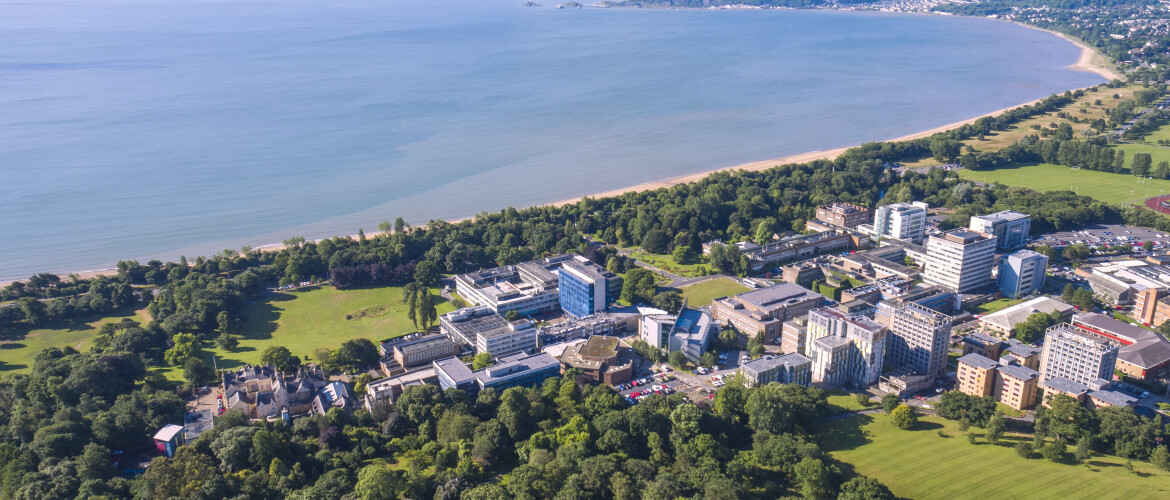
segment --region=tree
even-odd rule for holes
[[[1142,177],[1148,176],[1150,173],[1152,158],[1149,153],[1136,153],[1133,157],[1131,164],[1131,174],[1135,176]]]
[[[672,256],[676,263],[683,265],[695,264],[699,262],[699,256],[692,247],[685,245],[677,245],[672,252]]]
[[[668,356],[668,363],[676,369],[684,370],[688,362],[685,356],[681,350],[671,352]]]
[[[1046,427],[1048,435],[1053,435],[1059,438],[1070,439],[1077,439],[1084,436],[1093,434],[1095,425],[1093,414],[1088,410],[1077,400],[1067,395],[1057,394],[1048,399],[1049,408],[1037,417],[1037,423]]]
[[[438,280],[439,272],[438,266],[433,262],[429,260],[422,260],[416,265],[413,275],[414,280],[422,286],[427,287],[434,285]]]
[[[272,365],[278,370],[284,372],[291,372],[296,371],[300,364],[300,360],[289,351],[286,347],[275,345],[269,347],[261,354],[260,361],[262,365]]]
[[[939,161],[952,161],[960,155],[962,147],[962,143],[953,139],[934,139],[929,144],[932,156]]]
[[[654,254],[663,254],[667,253],[670,240],[666,233],[658,229],[654,229],[647,232],[644,236],[641,243],[642,248],[647,252]]]
[[[773,236],[777,231],[779,224],[775,218],[767,217],[760,221],[760,222],[757,226],[755,234],[755,241],[760,244],[765,244],[773,240]]]
[[[1061,297],[1061,300],[1065,302],[1070,302],[1072,299],[1075,292],[1076,288],[1072,283],[1067,283],[1063,289]]]
[[[1066,441],[1061,438],[1057,438],[1043,447],[1041,451],[1042,455],[1048,460],[1052,462],[1060,462],[1063,458],[1066,451]]]
[[[168,365],[175,366],[182,366],[189,358],[202,356],[202,352],[198,345],[198,341],[193,334],[185,333],[178,333],[173,338],[173,347],[166,351],[164,358]]]
[[[891,414],[900,404],[900,398],[896,394],[888,393],[882,396],[881,405],[883,409],[887,414]]]
[[[719,243],[712,244],[708,256],[708,263],[720,273],[729,274],[734,273],[734,263],[729,257],[727,251],[727,247]]]
[[[487,352],[483,352],[475,354],[473,361],[473,370],[479,370],[485,368],[494,364],[491,353]]]
[[[1085,436],[1078,439],[1074,454],[1075,457],[1078,462],[1083,462],[1090,458],[1092,445],[1091,437]]]
[[[796,464],[794,471],[795,478],[801,485],[801,492],[803,497],[807,499],[812,499],[823,498],[828,494],[830,475],[828,469],[820,459],[810,457],[806,457]]]
[[[700,358],[700,366],[708,367],[715,366],[716,358],[713,352],[708,351],[703,353]]]
[[[350,371],[360,371],[378,362],[379,355],[377,347],[369,340],[365,338],[358,338],[345,341],[331,354],[331,363],[344,368]]]
[[[963,414],[959,421],[958,428],[960,432],[966,432],[970,427],[970,421],[966,415],[967,414]]]
[[[918,418],[916,410],[912,407],[904,404],[901,404],[890,413],[891,422],[896,427],[903,430],[908,430],[914,427],[917,423]]]
[[[650,303],[655,307],[666,311],[672,314],[677,314],[681,309],[683,301],[683,297],[679,292],[673,291],[668,291],[655,294]]]
[[[116,472],[114,465],[110,459],[111,454],[109,449],[95,442],[90,442],[85,446],[83,454],[77,460],[77,470],[78,476],[82,481],[91,480],[99,480],[104,481],[113,477]]]
[[[1052,317],[1047,313],[1041,312],[1036,312],[1028,316],[1025,321],[1017,324],[1012,330],[1019,341],[1026,343],[1033,343],[1043,338],[1047,328],[1057,323],[1059,320],[1054,321]]]
[[[878,480],[864,476],[856,476],[841,485],[840,492],[837,500],[894,500],[896,497],[887,487]]]
[[[855,394],[855,399],[860,406],[864,407],[868,407],[871,403],[869,394],[864,392]]]
[[[1090,254],[1090,250],[1087,245],[1081,243],[1077,243],[1067,247],[1063,250],[1062,255],[1066,260],[1079,261],[1086,259]]]
[[[513,309],[508,311],[504,314],[504,317],[507,321],[512,322],[518,320],[521,316],[517,310]]]
[[[1014,447],[1015,450],[1020,457],[1026,459],[1030,458],[1033,451],[1033,448],[1031,444],[1025,441],[1022,441],[1017,443]]]
[[[996,412],[988,421],[986,428],[985,436],[989,443],[993,444],[997,444],[1004,434],[1005,428],[1005,422],[1004,415],[1000,412]]]
[[[212,369],[202,358],[196,357],[190,357],[184,363],[184,377],[190,387],[200,386],[214,379],[215,373]]]
[[[1170,453],[1165,445],[1161,445],[1154,448],[1154,450],[1151,454],[1151,463],[1158,468],[1164,471],[1170,471]]]
[[[237,338],[231,334],[226,332],[223,332],[215,338],[215,342],[218,348],[228,351],[234,351],[238,346],[239,342]]]
[[[621,299],[631,304],[642,303],[648,303],[655,294],[656,287],[655,276],[651,271],[638,267],[629,270],[624,279]]]
[[[1151,176],[1156,179],[1167,179],[1170,175],[1170,162],[1165,161],[1161,161],[1157,163],[1157,164],[1153,171],[1152,170]]]
[[[1142,249],[1147,252],[1149,252],[1153,250],[1154,246],[1153,242],[1151,241],[1146,241],[1142,243]]]

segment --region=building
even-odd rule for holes
[[[1002,348],[1002,342],[998,339],[993,338],[981,332],[976,331],[963,336],[960,340],[962,344],[962,355],[966,355],[974,353],[989,359],[994,360],[999,359]]]
[[[585,318],[597,312],[605,311],[611,303],[617,300],[620,295],[622,286],[622,278],[598,265],[579,256],[575,255],[573,259],[564,261],[559,269],[559,299],[562,310],[577,318]]]
[[[1029,250],[1020,250],[1006,256],[999,264],[997,280],[997,286],[1005,297],[1016,299],[1043,290],[1048,262],[1048,256]]]
[[[969,226],[970,230],[996,236],[997,249],[1001,252],[1009,252],[1024,248],[1028,242],[1030,230],[1030,215],[1008,210],[988,215],[971,217]]]
[[[640,318],[639,334],[639,338],[651,346],[660,349],[668,349],[670,344],[670,333],[677,319],[677,315],[672,315],[660,310],[649,310]]]
[[[459,355],[459,345],[451,341],[450,337],[443,335],[435,334],[425,336],[394,344],[391,349],[394,360],[403,368],[411,368],[423,365],[429,365],[432,361]]]
[[[993,395],[998,401],[1017,410],[1023,410],[1031,408],[1035,405],[1038,390],[1040,374],[1036,370],[1013,363],[1015,359],[1009,356],[1000,359],[1000,363],[996,370],[996,380]]]
[[[760,272],[781,262],[806,259],[822,253],[844,249],[861,249],[870,247],[870,239],[868,235],[853,231],[838,229],[834,229],[807,235],[796,235],[770,242],[764,245],[758,245],[744,250],[743,254],[748,260],[750,272]]]
[[[757,385],[763,385],[774,382],[784,384],[798,384],[808,387],[811,383],[812,360],[798,353],[790,353],[778,356],[769,354],[742,364],[738,372],[744,375],[745,384],[749,387]]]
[[[1133,294],[1134,300],[1134,307],[1133,314],[1138,320],[1147,325],[1154,326],[1160,326],[1170,319],[1170,296],[1165,289],[1153,288],[1147,288]]]
[[[356,402],[348,386],[345,382],[337,381],[332,381],[320,388],[313,399],[312,406],[312,411],[314,414],[325,415],[330,409],[337,408],[346,412],[352,411],[355,407]]]
[[[715,319],[724,324],[730,324],[749,337],[763,331],[765,342],[773,342],[781,333],[783,322],[806,314],[823,303],[824,296],[795,284],[782,283],[777,285],[740,294],[735,296],[716,299],[711,303],[711,313]]]
[[[453,389],[459,389],[470,393],[478,390],[478,386],[475,375],[469,367],[458,358],[453,357],[440,360],[432,361],[435,375],[442,390]]]
[[[928,239],[926,246],[928,262],[923,277],[926,282],[951,288],[959,293],[965,293],[991,285],[996,245],[994,236],[965,229],[956,229]]]
[[[870,233],[877,239],[888,238],[906,240],[916,243],[922,243],[925,233],[927,212],[925,203],[916,202],[911,204],[903,203],[897,203],[880,206],[874,211],[873,226],[868,228],[863,226],[858,230],[869,229]]]
[[[812,360],[812,381],[833,385],[853,385],[859,387],[868,387],[878,383],[882,370],[887,342],[887,329],[865,316],[849,314],[834,308],[824,308],[810,311],[808,315],[806,346],[805,356]]]
[[[893,312],[887,344],[887,363],[893,367],[908,367],[925,376],[935,378],[943,376],[945,372],[952,317],[913,303],[902,306]]]
[[[1073,398],[1078,401],[1084,403],[1090,389],[1086,385],[1072,381],[1062,377],[1053,377],[1049,379],[1043,379],[1040,384],[1044,391],[1044,405],[1048,406],[1051,399],[1054,396],[1063,394]]]
[[[1015,326],[1027,320],[1031,315],[1039,312],[1047,314],[1058,313],[1063,321],[1068,321],[1076,310],[1074,306],[1065,303],[1048,297],[1037,297],[979,318],[980,325],[988,331],[995,332],[1006,337],[1012,337]]]
[[[1023,366],[1033,370],[1039,370],[1040,364],[1041,348],[1012,339],[1007,340],[1006,352],[1017,360]]]
[[[1089,331],[1116,341],[1121,345],[1117,354],[1117,361],[1115,369],[1131,377],[1147,380],[1155,379],[1170,373],[1170,343],[1162,335],[1142,327],[1116,320],[1106,315],[1090,313],[1073,315],[1073,324],[1081,329]]]
[[[1052,378],[1063,378],[1076,383],[1086,385],[1096,380],[1112,378],[1120,343],[1112,339],[1067,323],[1062,323],[1051,327],[1047,330],[1041,356],[1041,377],[1045,380]]]
[[[327,384],[324,374],[312,366],[304,366],[295,374],[288,377],[269,365],[261,366],[246,365],[236,370],[221,373],[221,389],[225,408],[229,410],[239,410],[252,419],[259,419],[280,416],[286,409],[290,415],[302,415],[310,412],[317,389]]]
[[[432,362],[430,367],[371,382],[366,385],[366,394],[364,398],[364,406],[369,412],[379,403],[393,404],[407,387],[427,384],[438,385],[439,382]]]
[[[827,205],[819,206],[816,213],[816,219],[834,226],[852,229],[859,225],[867,223],[871,220],[872,214],[868,209],[857,205],[841,202],[837,202]]]
[[[1090,390],[1087,395],[1087,400],[1085,401],[1090,408],[1117,406],[1127,407],[1132,406],[1139,400],[1123,392],[1109,389],[1101,389],[1099,390]]]
[[[784,281],[806,287],[811,286],[811,283],[825,277],[821,267],[810,261],[801,261],[781,268],[781,276]]]
[[[958,390],[969,395],[979,397],[989,396],[993,395],[998,362],[981,355],[972,353],[959,358],[957,373]]]
[[[1079,313],[1072,317],[1072,325],[1084,330],[1112,339],[1122,345],[1131,345],[1141,341],[1162,338],[1158,334],[1145,328],[1118,320],[1106,315],[1094,313]]]
[[[156,448],[160,453],[169,458],[173,458],[178,447],[185,444],[185,440],[184,433],[186,429],[182,426],[173,424],[167,424],[160,429],[153,437]]]
[[[1085,278],[1095,295],[1106,302],[1120,304],[1129,304],[1136,302],[1138,293],[1152,288],[1161,291],[1170,289],[1170,267],[1159,263],[1160,259],[1146,260],[1135,260],[1112,261],[1095,266],[1087,270],[1079,268],[1077,274]],[[1151,304],[1141,308],[1147,310],[1147,316],[1158,306]],[[1164,293],[1156,292],[1151,296],[1146,297],[1156,299],[1161,299]],[[1148,317],[1142,321],[1154,325],[1161,324],[1145,320],[1154,318]],[[1135,313],[1141,317],[1139,310],[1135,309]]]
[[[555,358],[547,354],[540,353],[535,355],[519,354],[500,358],[499,363],[481,370],[472,372],[479,390],[490,387],[501,393],[508,388],[520,386],[529,387],[537,385],[549,378],[560,375],[560,362]]]
[[[630,380],[633,376],[634,358],[632,354],[632,349],[622,346],[620,342],[616,337],[603,336],[593,336],[586,341],[566,348],[560,359],[562,366],[562,374],[566,370],[573,368],[580,370],[584,379],[609,385],[620,384]]]
[[[687,308],[685,302],[671,329],[668,338],[668,352],[681,351],[691,363],[698,364],[702,355],[707,349],[712,338],[717,338],[719,334],[719,327],[712,317],[703,311]]]
[[[622,336],[629,332],[637,330],[640,316],[633,308],[633,312],[621,311],[599,312],[585,318],[576,318],[566,315],[560,321],[539,327],[538,334],[541,346],[550,344],[588,338],[596,335],[617,336]]]
[[[536,350],[537,328],[532,320],[525,318],[510,322],[487,306],[475,306],[454,311],[440,316],[440,331],[456,343],[473,345],[477,352],[488,352],[497,358],[523,352],[531,352]]]
[[[484,306],[501,315],[513,310],[523,316],[533,315],[557,310],[559,306],[559,297],[557,275],[555,271],[563,262],[573,259],[573,255],[563,255],[509,266],[504,266],[461,275],[455,277],[456,291],[467,300],[477,305]]]
[[[781,351],[785,353],[802,353],[806,352],[805,348],[807,335],[807,316],[801,316],[784,322],[782,325],[781,346]]]
[[[893,294],[888,298],[877,304],[874,316],[875,321],[884,326],[889,327],[892,323],[892,318],[894,311],[906,304],[913,303],[946,314],[951,314],[959,310],[959,304],[961,297],[952,290],[934,285],[921,285],[900,293]],[[882,296],[886,296],[885,291]]]

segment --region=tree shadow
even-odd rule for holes
[[[931,422],[919,420],[916,424],[911,430],[916,431],[931,431],[944,428],[942,424],[935,422]]]
[[[846,450],[860,447],[873,441],[862,428],[874,420],[871,415],[863,414],[843,419],[827,425],[821,435],[822,448],[827,452]]]
[[[3,372],[23,369],[28,367],[28,365],[22,364],[0,363],[0,372]]]
[[[26,345],[18,342],[8,342],[0,345],[0,350],[12,350],[21,349],[27,347]]]
[[[270,339],[272,334],[277,329],[277,321],[280,317],[280,310],[274,304],[295,300],[295,296],[284,293],[278,293],[270,296],[264,300],[251,305],[247,316],[248,320],[243,326],[241,333],[243,338],[251,340],[263,340]]]

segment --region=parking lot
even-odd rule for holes
[[[1033,239],[1032,243],[1036,245],[1046,245],[1054,247],[1063,247],[1078,243],[1094,246],[1101,246],[1112,247],[1120,245],[1138,246],[1147,241],[1153,242],[1156,249],[1170,248],[1170,235],[1157,230],[1120,224],[1102,224],[1087,226],[1079,230],[1071,231],[1061,231],[1045,234]]]
[[[721,360],[721,364],[708,369],[703,369],[698,373],[694,371],[678,371],[664,364],[655,366],[656,371],[649,370],[639,371],[638,377],[630,383],[620,385],[615,387],[624,398],[631,403],[654,394],[663,394],[682,393],[694,400],[710,399],[715,391],[724,384],[722,379],[733,375],[737,372],[742,358],[748,352],[741,350],[726,351],[726,358]]]

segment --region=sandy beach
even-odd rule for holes
[[[628,192],[639,192],[664,188],[700,180],[713,173],[727,171],[760,171],[780,165],[796,163],[804,163],[820,159],[833,160],[851,146],[826,150],[816,151],[728,166],[686,175],[647,182],[631,186],[571,198],[548,204],[538,204],[530,206],[561,206],[578,202],[585,198],[600,198],[618,196]],[[1047,32],[1062,38],[1080,48],[1081,54],[1077,61],[1068,68],[1097,74],[1108,80],[1123,78],[1106,65],[1106,59],[1085,43],[1060,33],[1031,26],[1020,24],[1025,27]],[[1015,108],[1036,103],[1036,100],[1001,109],[978,116],[900,137],[885,139],[884,142],[894,142],[918,139],[974,122],[979,119],[988,116],[994,116]],[[111,268],[59,274],[64,278],[74,274],[83,280],[104,275],[115,275],[117,271]],[[257,251],[278,251],[284,248],[283,244],[275,243],[254,247]],[[383,233],[371,232],[365,235],[371,238]],[[472,218],[466,217],[449,221],[455,223]],[[356,239],[357,234],[347,236]],[[0,286],[6,285],[8,282],[0,282]]]

